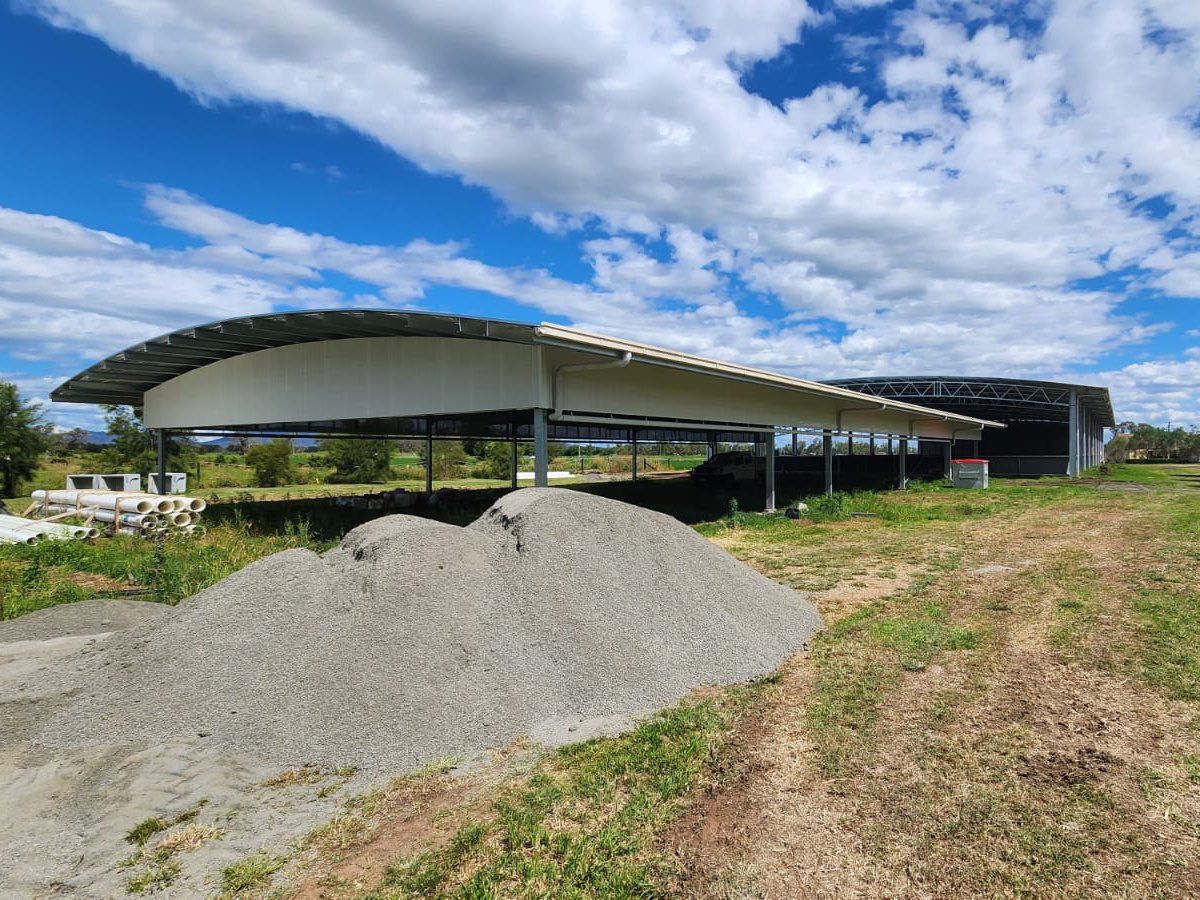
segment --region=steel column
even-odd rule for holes
[[[632,460],[632,481],[636,484],[638,477],[638,460],[637,433],[637,429],[630,429],[631,456]]]
[[[952,478],[952,468],[951,464],[952,458],[952,444],[948,442],[943,445],[943,477],[948,480]]]
[[[897,489],[902,490],[906,490],[906,464],[908,452],[908,443],[907,439],[903,438],[899,440],[898,473],[898,478]]]
[[[433,423],[432,419],[426,419],[426,443],[425,466],[425,488],[426,494],[431,494],[433,490],[433,442],[432,431]]]
[[[156,442],[156,455],[158,486],[158,494],[164,494],[168,493],[166,476],[167,460],[166,444],[167,444],[166,430],[162,429],[157,429],[155,434]]]
[[[765,456],[765,486],[766,490],[765,503],[765,512],[771,513],[775,511],[775,467],[776,463],[775,436],[773,432],[768,437]]]
[[[796,428],[793,428],[791,435],[791,452],[793,457],[797,457],[799,454],[798,439],[798,432]]]
[[[833,494],[833,450],[832,433],[828,430],[824,430],[822,437],[822,442],[824,462],[824,493],[828,496]]]
[[[1094,465],[1093,452],[1093,444],[1094,440],[1092,435],[1093,425],[1092,418],[1089,410],[1085,408],[1083,411],[1083,429],[1081,437],[1081,441],[1084,455],[1085,468],[1089,468]]]
[[[1068,436],[1069,440],[1067,473],[1068,477],[1078,477],[1079,473],[1079,408],[1077,392],[1072,388],[1069,398]]]
[[[544,408],[535,408],[533,412],[534,432],[534,482],[536,487],[548,487],[548,437],[547,418],[548,410]]]
[[[518,443],[515,425],[510,426],[511,438],[511,487],[514,491],[518,485],[519,452]]]

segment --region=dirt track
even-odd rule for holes
[[[787,665],[772,702],[745,721],[728,754],[727,773],[665,837],[660,851],[680,860],[679,893],[696,896],[836,897],[961,896],[996,892],[1050,896],[1194,896],[1200,889],[1200,794],[1179,761],[1198,747],[1194,706],[1170,700],[1123,674],[1111,658],[1130,627],[1127,593],[1161,548],[1162,538],[1146,508],[1088,503],[1032,511],[1006,521],[968,522],[930,539],[963,548],[961,566],[938,574],[919,594],[948,605],[952,621],[987,628],[992,637],[980,650],[943,653],[922,670],[904,672],[884,696],[866,757],[831,774],[822,766],[811,714],[823,668],[802,657]],[[855,611],[837,587],[813,599],[829,620]],[[878,581],[853,596],[857,604],[898,602],[895,585]],[[872,568],[870,543],[862,542],[862,568]],[[839,652],[856,653],[852,640]]]

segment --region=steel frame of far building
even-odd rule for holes
[[[869,433],[900,440],[946,441],[977,437],[994,422],[890,399],[873,398],[845,389],[551,324],[534,325],[446,314],[375,310],[335,310],[280,313],[237,318],[179,330],[131,347],[91,366],[51,392],[55,401],[142,407],[145,425],[159,434],[161,474],[166,433],[203,434],[382,436],[425,439],[428,452],[434,439],[469,437],[512,442],[514,488],[518,440],[533,440],[535,485],[546,486],[550,441],[627,441],[633,446],[635,479],[638,442],[759,442],[767,453],[765,508],[775,507],[775,436],[805,430],[824,434],[828,490],[832,434]],[[426,489],[432,490],[432,471],[426,466]]]
[[[992,475],[1065,475],[1072,477],[1103,461],[1104,429],[1115,427],[1115,418],[1108,389],[1104,387],[1044,381],[980,377],[912,376],[841,379],[825,382],[882,398],[898,399],[948,411],[995,420],[1009,426],[1004,431],[990,431],[969,443],[956,441],[950,451],[957,456],[978,456],[988,458]]]

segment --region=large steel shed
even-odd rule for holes
[[[143,408],[145,426],[160,433],[387,435],[399,437],[470,437],[534,441],[535,485],[547,484],[548,441],[630,440],[702,442],[762,442],[767,455],[766,508],[774,508],[774,436],[795,430],[820,432],[825,436],[827,490],[830,486],[831,436],[840,432],[948,442],[979,437],[989,421],[601,335],[552,324],[533,325],[445,314],[364,309],[292,312],[236,318],[180,330],[131,347],[86,369],[51,392],[55,401],[130,405]]]
[[[987,457],[992,475],[1066,475],[1074,478],[1085,469],[1100,464],[1104,458],[1104,428],[1115,428],[1116,420],[1107,387],[1045,381],[990,377],[934,376],[848,378],[827,383],[880,397],[918,403],[945,411],[995,420],[1007,426],[1003,431],[992,431],[969,445],[964,442],[953,448],[953,453]]]

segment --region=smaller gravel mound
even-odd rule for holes
[[[171,608],[157,602],[115,599],[95,599],[57,606],[29,613],[12,620],[0,622],[0,642],[47,640],[61,637],[86,635],[123,630],[134,626],[157,621],[170,614]]]
[[[611,500],[560,489],[525,489],[505,496],[467,529],[402,515],[381,518],[351,531],[341,545],[323,556],[295,549],[260,560],[186,601],[159,622],[135,627],[80,652],[84,689],[36,738],[51,747],[199,739],[214,749],[247,753],[283,766],[306,763],[392,769],[410,768],[446,754],[468,757],[526,734],[551,743],[622,729],[633,717],[669,704],[702,685],[742,681],[771,671],[820,627],[819,617],[804,597],[759,575],[672,518]]]

